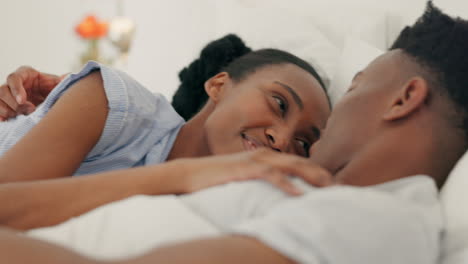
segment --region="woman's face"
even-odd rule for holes
[[[205,87],[215,108],[206,121],[204,127],[208,146],[212,154],[224,154],[250,150],[260,147],[268,147],[278,151],[307,156],[309,148],[320,136],[320,132],[325,126],[330,110],[326,95],[319,83],[310,73],[292,64],[282,64],[262,67],[239,82],[232,81],[227,73],[218,74],[206,82]]]

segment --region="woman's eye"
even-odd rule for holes
[[[304,150],[305,156],[308,156],[310,145],[311,144],[306,141],[300,139],[296,139],[300,147]]]
[[[286,113],[287,110],[287,106],[283,99],[279,97],[275,96],[273,97],[274,99],[277,103],[282,114]]]

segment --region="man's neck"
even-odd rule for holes
[[[365,186],[378,184],[410,176],[419,175],[427,175],[431,177],[441,186],[441,179],[444,179],[460,156],[453,153],[440,153],[440,149],[437,142],[433,142],[434,135],[427,135],[422,134],[417,131],[400,131],[403,133],[395,133],[394,132],[383,134],[378,138],[373,139],[361,152],[357,153],[345,167],[335,175],[336,178],[339,183],[358,186]],[[400,135],[405,135],[404,139]]]

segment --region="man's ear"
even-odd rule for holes
[[[384,116],[384,120],[390,121],[400,119],[408,116],[420,108],[426,101],[429,95],[429,89],[427,81],[420,77],[413,77],[403,85],[396,96],[391,103],[391,104]]]
[[[208,96],[213,102],[218,103],[219,101],[222,97],[225,91],[227,85],[229,85],[231,80],[229,74],[226,72],[221,72],[212,77],[206,81],[204,85],[205,89],[206,92]]]

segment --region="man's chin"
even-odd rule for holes
[[[339,163],[335,162],[338,160],[334,159],[328,158],[324,155],[319,154],[322,152],[314,151],[315,152],[310,155],[309,159],[311,162],[316,164],[330,172],[333,175],[335,175],[345,167],[346,163],[346,162]],[[333,155],[328,156],[333,158]]]

